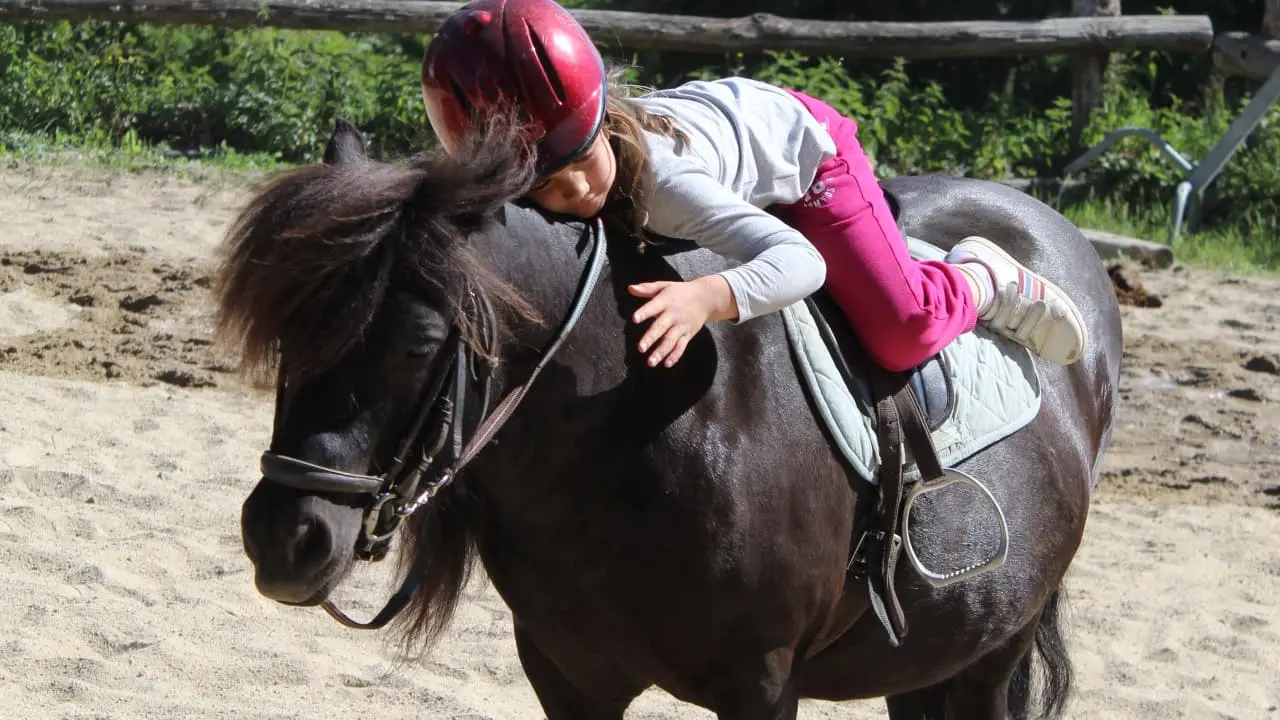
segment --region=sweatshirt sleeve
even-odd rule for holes
[[[692,162],[665,163],[655,181],[649,211],[648,227],[661,235],[692,241],[741,264],[721,273],[733,292],[740,322],[779,310],[800,300],[821,288],[825,280],[826,266],[822,257],[805,237],[775,216],[751,204],[716,180],[708,172]]]

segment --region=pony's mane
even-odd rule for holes
[[[502,319],[505,310],[533,320],[537,315],[519,293],[483,262],[466,238],[483,227],[492,212],[527,191],[535,177],[530,153],[515,123],[496,117],[490,127],[453,158],[441,152],[420,155],[401,165],[365,160],[340,164],[315,164],[284,172],[257,189],[228,232],[222,246],[215,278],[215,336],[239,355],[241,372],[257,383],[271,383],[281,350],[290,358],[289,374],[307,375],[329,368],[364,335],[385,299],[393,278],[402,273],[429,293],[451,320],[459,323],[472,346],[478,348],[476,323],[464,310],[468,293],[484,294]]]

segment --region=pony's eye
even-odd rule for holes
[[[438,354],[443,343],[443,338],[428,337],[424,337],[408,347],[405,351],[405,356],[409,358],[431,358]]]
[[[445,341],[447,332],[445,328],[430,327],[423,329],[413,343],[406,348],[404,356],[415,359],[430,358],[438,355]]]

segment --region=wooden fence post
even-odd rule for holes
[[[1267,0],[1264,12],[1263,27],[1263,34],[1275,40],[1280,40],[1280,0]]]
[[[1093,111],[1099,102],[1103,76],[1109,56],[1105,53],[1075,56],[1073,64],[1072,123],[1070,138],[1072,152],[1079,152],[1083,132]],[[1072,0],[1073,15],[1079,17],[1114,16],[1121,16],[1121,0]],[[1274,4],[1280,0],[1268,0]]]

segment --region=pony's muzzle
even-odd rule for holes
[[[335,525],[334,511],[337,507],[315,496],[302,496],[292,506],[293,512],[281,513],[279,502],[270,502],[262,496],[280,492],[279,487],[265,481],[246,501],[242,513],[242,540],[245,552],[255,569],[255,586],[264,597],[288,604],[314,605],[324,600],[350,562],[349,545],[344,545],[340,536],[348,523],[342,523],[343,527]],[[348,513],[358,514],[358,510],[340,508]]]

